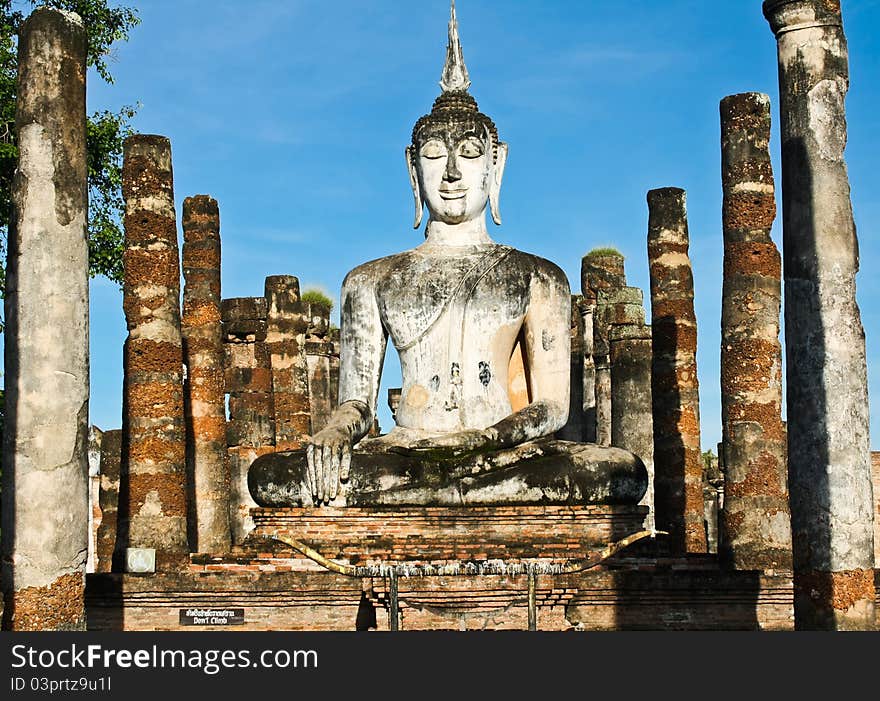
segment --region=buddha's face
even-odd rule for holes
[[[493,145],[487,132],[480,133],[474,126],[460,127],[439,124],[430,126],[419,135],[417,147],[410,152],[414,181],[413,185],[418,188],[417,208],[422,201],[427,206],[432,220],[454,225],[472,221],[484,216],[494,185],[500,186],[500,170],[493,156]]]
[[[424,200],[433,219],[449,224],[460,224],[484,215],[488,200],[492,171],[492,157],[491,146],[476,132],[468,130],[433,129],[423,136],[417,155],[419,186]]]

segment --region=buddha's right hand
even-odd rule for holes
[[[329,502],[336,498],[340,490],[340,484],[348,480],[350,471],[352,443],[351,432],[345,429],[331,426],[320,431],[311,438],[306,448],[307,465],[306,478],[313,501],[317,505]]]

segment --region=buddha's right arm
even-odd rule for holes
[[[350,272],[343,284],[341,299],[341,342],[338,408],[332,413],[327,425],[312,437],[307,448],[308,479],[314,500],[318,503],[330,501],[338,495],[339,483],[348,479],[352,446],[367,434],[374,420],[381,372],[387,340],[387,335],[382,324],[374,293],[375,276],[367,265]]]

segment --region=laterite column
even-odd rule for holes
[[[723,531],[721,556],[728,565],[741,570],[791,569],[791,535],[787,482],[785,430],[781,417],[782,389],[782,366],[779,327],[781,295],[781,260],[770,234],[776,212],[774,180],[769,151],[771,122],[769,97],[757,92],[726,97],[721,103],[724,264],[721,331],[721,400],[725,466],[725,500],[721,521]]]
[[[677,188],[664,188],[648,192],[649,218],[648,247],[652,310],[652,390],[655,474],[655,500],[656,528],[670,533],[670,545],[674,551],[702,553],[708,551],[704,525],[703,472],[700,448],[699,394],[696,362],[697,336],[692,269],[688,253],[689,243],[685,191]]]
[[[170,140],[160,135],[135,135],[125,140],[122,184],[126,205],[123,304],[129,332],[124,351],[125,381],[124,385],[123,452],[119,516],[128,547],[125,564],[128,570],[149,571],[149,551],[155,550],[157,571],[182,565],[188,556],[183,385],[183,360],[180,319],[180,268],[173,191],[173,178]]]
[[[266,344],[271,357],[272,379],[275,419],[275,445],[277,451],[294,450],[302,447],[304,438],[311,433],[311,411],[309,399],[308,370],[305,349],[305,337],[308,325],[300,297],[299,281],[294,276],[269,276],[265,282],[265,295],[267,306],[267,329]]]
[[[221,306],[223,325],[226,377],[226,392],[229,396],[229,419],[227,425],[227,442],[230,465],[230,521],[233,544],[240,545],[254,526],[249,510],[258,506],[248,491],[247,474],[250,466],[257,457],[274,452],[274,408],[272,392],[272,375],[269,353],[266,346],[267,326],[266,300],[262,297],[223,299]]]
[[[196,521],[194,551],[206,553],[224,553],[230,551],[231,539],[229,504],[230,480],[229,457],[226,444],[225,363],[221,314],[221,251],[219,210],[216,200],[204,195],[184,199],[183,210],[183,229],[184,239],[182,263],[185,282],[182,327],[187,369],[186,396],[188,448],[193,483],[191,489],[194,503],[189,506]]]

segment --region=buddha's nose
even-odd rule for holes
[[[455,153],[450,153],[448,157],[446,169],[443,179],[449,182],[454,182],[460,180],[462,176],[457,164],[457,159]]]

